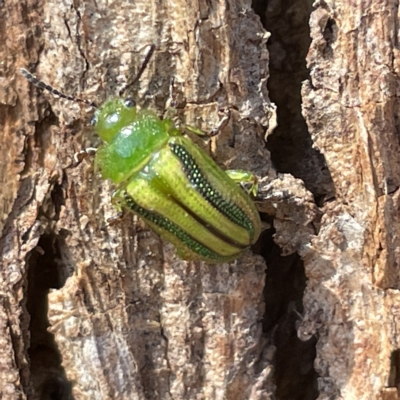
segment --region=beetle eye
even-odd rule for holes
[[[129,108],[137,106],[136,105],[136,101],[131,98],[127,98],[126,100],[125,98],[124,105]]]
[[[97,116],[93,116],[90,121],[90,124],[93,126],[97,124]]]

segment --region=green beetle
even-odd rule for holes
[[[175,127],[171,119],[161,119],[151,110],[138,110],[133,99],[109,99],[95,111],[93,122],[95,131],[104,142],[97,150],[95,157],[95,164],[104,179],[109,179],[118,187],[112,198],[118,208],[122,207],[138,215],[155,231],[176,246],[179,256],[187,260],[203,260],[207,262],[215,263],[233,260],[258,239],[261,225],[258,211],[247,193],[235,181],[252,181],[254,176],[243,171],[224,171],[201,149],[185,136],[183,131]],[[40,81],[25,70],[21,70],[22,74],[35,85],[67,99],[84,102],[95,107],[94,103],[64,95]]]

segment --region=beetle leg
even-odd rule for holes
[[[74,154],[73,159],[74,163],[73,166],[76,167],[82,163],[82,161],[90,156],[94,156],[96,153],[97,152],[97,148],[89,147]]]
[[[212,137],[217,135],[226,127],[229,122],[231,115],[231,113],[229,109],[228,109],[224,111],[225,115],[224,116],[220,121],[216,127],[210,130],[207,134],[208,137]]]
[[[224,111],[225,114],[216,127],[212,129],[208,132],[205,132],[198,128],[189,125],[184,127],[184,129],[199,136],[206,137],[204,138],[209,138],[213,137],[217,135],[226,127],[229,122],[231,115],[231,113],[229,109],[228,109]]]
[[[177,114],[177,111],[185,108],[186,104],[186,100],[184,97],[182,101],[178,101],[177,97],[177,91],[174,82],[174,77],[171,77],[170,81],[169,92],[169,97],[168,106],[164,115],[164,119],[167,118],[171,119],[174,122],[175,126],[193,133],[199,136],[210,138],[215,136],[219,134],[226,126],[230,120],[231,114],[230,110],[228,109],[224,111],[225,114],[216,127],[212,129],[208,132],[205,132],[200,129],[193,126],[187,125],[182,125]]]
[[[106,223],[106,224],[100,229],[104,231],[106,230],[111,226],[113,226],[117,224],[121,221],[122,221],[126,214],[124,209],[122,208],[120,192],[121,191],[117,190],[112,194],[111,202],[115,208],[117,212],[115,216],[107,218]]]
[[[248,171],[242,170],[225,170],[226,174],[235,182],[242,185],[245,184],[251,184],[250,188],[245,188],[248,193],[254,195],[252,196],[256,197],[258,190],[258,180],[256,176],[252,173]]]
[[[125,215],[124,211],[118,211],[116,216],[107,218],[106,223],[101,229],[103,231],[107,230],[110,226],[113,226],[117,224],[122,221],[126,214]]]

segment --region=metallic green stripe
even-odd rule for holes
[[[153,211],[147,210],[134,201],[134,199],[125,191],[121,191],[127,206],[134,212],[145,219],[161,228],[166,230],[176,237],[186,246],[191,250],[203,257],[213,261],[222,261],[228,258],[214,252],[199,242],[177,225],[168,219]]]
[[[189,181],[207,202],[217,209],[226,217],[233,222],[249,231],[253,236],[254,232],[254,227],[252,221],[242,209],[237,205],[226,200],[207,180],[205,175],[200,169],[192,155],[187,152],[184,146],[179,144],[170,142],[169,145],[173,152],[179,159]]]

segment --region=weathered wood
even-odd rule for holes
[[[398,128],[399,105],[398,46],[398,2],[376,0],[369,2],[326,1],[317,3],[310,21],[312,42],[307,59],[312,79],[303,86],[304,114],[315,145],[324,156],[335,188],[335,198],[323,206],[323,216],[318,236],[312,240],[310,250],[305,256],[305,270],[309,279],[304,299],[305,313],[299,332],[304,337],[315,333],[318,337],[315,366],[319,376],[320,398],[366,399],[391,398],[384,394],[394,391],[387,386],[398,387],[398,361],[392,356],[399,347],[399,244],[398,190],[400,183],[400,168]]]
[[[77,399],[258,398],[274,391],[271,370],[272,347],[265,343],[262,333],[263,297],[265,265],[261,258],[250,253],[236,262],[217,266],[183,262],[176,255],[171,245],[162,242],[140,222],[127,217],[122,223],[105,228],[107,218],[116,214],[110,202],[111,184],[100,181],[89,160],[74,169],[71,161],[75,152],[97,141],[87,128],[91,112],[86,107],[56,98],[35,88],[17,72],[20,67],[26,67],[43,80],[65,93],[100,102],[117,93],[139,68],[149,44],[154,43],[157,49],[139,84],[134,88],[140,104],[151,107],[161,114],[168,100],[170,77],[174,76],[178,92],[187,102],[184,113],[188,123],[207,129],[215,126],[220,117],[217,110],[230,107],[234,116],[228,127],[212,144],[210,149],[218,162],[226,168],[238,167],[255,171],[260,176],[267,176],[271,167],[262,134],[274,110],[267,97],[266,82],[268,56],[265,45],[267,36],[248,1],[212,2],[59,2],[51,1],[15,3],[5,1],[3,21],[8,38],[2,45],[3,53],[1,160],[3,226],[1,246],[2,262],[1,280],[2,302],[1,352],[8,355],[0,363],[0,388],[3,398],[67,398],[71,395]]]
[[[254,3],[267,29],[272,31],[269,54],[266,49],[267,34],[248,1],[168,2],[41,2],[13,3],[7,0],[1,5],[0,44],[2,75],[0,82],[0,168],[2,221],[0,291],[0,392],[4,399],[34,398],[119,399],[247,399],[298,398],[341,399],[396,399],[399,376],[398,310],[399,306],[399,241],[398,194],[399,180],[398,99],[398,4],[393,1],[316,1],[312,13],[310,1]],[[84,147],[98,143],[88,127],[92,110],[36,90],[17,71],[24,66],[58,89],[99,103],[114,95],[135,75],[151,42],[158,49],[133,93],[141,104],[162,114],[168,101],[170,77],[174,77],[187,123],[208,129],[218,124],[220,109],[231,107],[233,118],[222,134],[210,143],[209,150],[222,167],[252,169],[261,179],[258,207],[271,227],[256,246],[268,263],[267,280],[263,260],[250,252],[237,262],[216,266],[180,261],[171,245],[163,242],[141,222],[129,218],[105,229],[107,219],[116,214],[110,202],[112,186],[100,180],[89,159],[73,169],[72,155]],[[311,43],[307,58],[310,76],[298,66],[308,39],[302,20],[311,27]],[[269,57],[271,73],[270,92],[278,107],[278,116],[268,98],[267,85]],[[293,174],[279,174],[272,168],[270,155],[264,148],[264,132],[278,171]],[[288,76],[305,81],[300,97]],[[305,348],[296,338],[295,325],[301,339],[309,339]],[[302,285],[306,286],[302,305],[298,303]],[[298,113],[302,101],[305,123]]]

